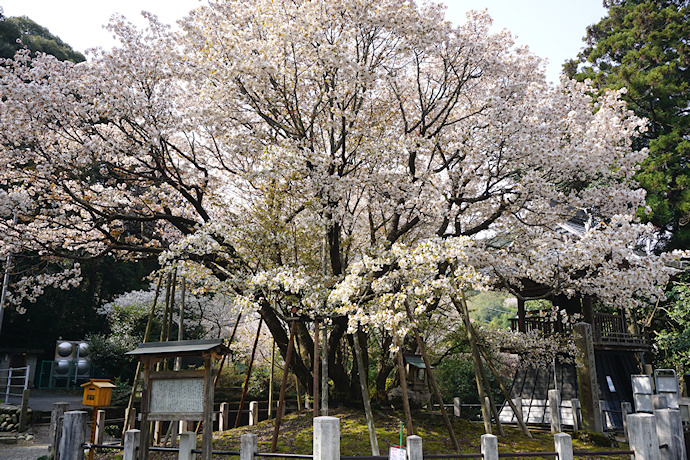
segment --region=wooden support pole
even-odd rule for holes
[[[234,428],[238,428],[248,388],[255,356],[256,350],[257,348],[263,322],[263,318],[260,318],[259,324],[258,326],[256,335],[251,354],[247,372],[239,405],[235,422]]]
[[[203,422],[202,445],[202,460],[212,460],[212,448],[213,426],[212,420],[214,399],[213,369],[214,359],[211,355],[205,357],[204,363],[205,369],[204,381]]]
[[[321,406],[320,410],[321,416],[328,416],[328,399],[329,395],[328,374],[328,334],[326,322],[324,321],[322,328],[322,335],[323,333],[322,341],[323,343],[321,355]]]
[[[139,361],[136,368],[134,381],[132,387],[126,411],[125,412],[125,420],[123,426],[122,436],[123,440],[125,433],[133,423],[132,417],[134,400],[141,372],[142,365],[141,361]],[[154,298],[148,318],[144,336],[143,343],[147,343],[151,330],[156,307],[162,283],[163,276],[160,276],[157,285],[154,296]]]
[[[290,334],[286,356],[281,386],[274,430],[271,447],[271,451],[272,453],[276,452],[278,436],[283,415],[285,411],[285,393],[289,371],[290,362],[292,357],[294,346],[294,339],[297,325],[297,321],[292,321],[290,329]]]
[[[319,385],[320,381],[319,374],[319,358],[320,354],[319,333],[319,320],[315,318],[314,325],[314,342],[313,365],[313,417],[319,416]]]
[[[268,400],[267,418],[270,419],[272,418],[273,404],[273,391],[274,379],[275,347],[275,339],[271,338],[271,344],[272,342],[271,351],[270,370],[269,377]]]
[[[397,328],[394,324],[392,330],[396,346],[398,350],[397,356],[398,370],[401,387],[403,407],[406,421],[406,428],[407,436],[411,436],[415,435],[415,431],[411,416],[411,412],[409,402],[407,388],[406,375],[403,357],[403,352],[400,340],[397,333]]]
[[[367,370],[364,365],[361,348],[359,341],[359,326],[358,330],[352,335],[354,352],[358,369],[360,387],[364,406],[372,454],[372,456],[380,456],[379,447],[375,429],[371,405],[366,376],[367,374]]]
[[[431,369],[431,365],[426,352],[426,348],[422,340],[418,329],[414,324],[414,319],[409,304],[405,302],[406,313],[412,327],[413,332],[415,336],[417,344],[422,356],[425,365],[428,381],[432,388],[435,396],[438,401],[442,415],[450,436],[453,446],[460,453],[460,447],[454,432],[452,425],[445,408],[442,398]]]

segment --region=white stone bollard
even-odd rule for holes
[[[407,437],[407,460],[423,460],[422,438],[416,435],[412,435]]]
[[[554,440],[555,450],[558,454],[558,460],[573,460],[574,458],[572,442],[572,439],[570,435],[565,433],[556,433],[554,436]]]
[[[62,435],[59,450],[61,460],[81,460],[83,456],[83,445],[86,439],[85,435],[88,419],[88,415],[86,411],[69,411],[64,413]]]
[[[229,403],[225,402],[220,404],[219,423],[219,431],[225,431],[230,428],[229,423]]]
[[[498,460],[498,451],[497,436],[490,434],[485,434],[481,436],[481,452],[483,456],[483,460]]]
[[[257,452],[258,454],[258,436],[255,434],[242,434],[240,441],[240,460],[254,460]]]
[[[340,460],[340,421],[337,417],[321,416],[313,419],[314,428],[313,431],[313,460]]]
[[[259,421],[259,403],[256,401],[251,401],[249,404],[249,426],[251,426],[256,425]]]
[[[453,401],[454,416],[456,417],[460,417],[461,415],[461,400],[459,397],[455,397]]]
[[[573,431],[578,431],[582,429],[582,419],[580,399],[574,397],[571,401],[571,406],[573,422]]]
[[[656,419],[658,440],[660,447],[660,458],[663,460],[686,460],[684,436],[680,411],[673,409],[657,409],[654,413]]]
[[[140,430],[134,429],[130,429],[125,432],[124,439],[123,447],[124,447],[122,460],[138,460],[138,451],[137,451],[140,441]]]
[[[197,437],[195,432],[190,432],[189,431],[180,433],[179,440],[179,460],[197,460],[197,454],[192,452],[196,447]]]
[[[628,427],[629,441],[630,448],[634,453],[635,460],[660,460],[659,444],[656,425],[656,420],[654,414],[644,413],[629,414],[627,423]]]
[[[562,431],[561,428],[560,401],[560,395],[558,390],[548,390],[549,409],[551,428],[551,433],[558,433]]]

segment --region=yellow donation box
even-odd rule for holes
[[[102,407],[110,405],[112,389],[116,387],[116,385],[112,384],[109,379],[90,379],[90,381],[81,385],[84,389],[83,399],[82,403],[87,406]]]

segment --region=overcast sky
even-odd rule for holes
[[[576,56],[582,46],[587,26],[599,21],[606,13],[601,0],[443,0],[448,7],[447,18],[457,24],[464,22],[466,10],[487,8],[494,21],[494,30],[509,29],[517,38],[518,44],[528,45],[535,54],[548,59],[547,76],[552,81],[556,81],[564,61]],[[191,9],[203,4],[204,0],[0,0],[5,16],[27,16],[53,33],[77,50],[82,52],[91,47],[111,48],[114,43],[109,33],[101,28],[114,13],[121,13],[134,22],[139,23],[141,10],[146,10],[158,15],[163,22],[173,23]]]

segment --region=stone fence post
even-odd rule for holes
[[[314,426],[313,431],[313,460],[340,460],[340,420],[335,417],[325,416],[315,417],[313,422]]]
[[[686,455],[684,437],[681,415],[679,410],[666,408],[664,409],[655,409],[654,414],[655,418],[656,416],[658,440],[660,447],[660,458],[663,460],[687,460]]]
[[[256,401],[251,401],[249,404],[249,426],[253,426],[257,424],[259,421],[259,403]]]
[[[572,414],[573,422],[573,431],[578,431],[582,429],[582,423],[581,406],[579,398],[572,398],[571,401]]]
[[[548,390],[548,399],[550,420],[551,428],[551,432],[555,434],[561,432],[560,396],[558,390]]]
[[[461,415],[461,400],[459,397],[455,397],[453,401],[454,416],[456,417],[460,417]]]
[[[86,411],[69,411],[64,413],[62,433],[59,449],[60,460],[81,460],[83,456],[83,445],[86,438],[85,434],[87,426],[88,418]]]
[[[558,460],[574,460],[573,448],[572,443],[572,439],[570,435],[566,433],[556,433],[554,436],[554,440],[555,450],[558,454]]]
[[[654,414],[644,413],[637,413],[628,415],[627,422],[630,448],[634,453],[634,459],[655,460],[660,460],[659,441],[658,441],[656,420]]]
[[[179,441],[179,460],[194,460],[197,458],[197,454],[192,452],[193,449],[196,449],[196,433],[187,431],[180,434]]]
[[[415,435],[407,437],[407,456],[408,460],[423,460],[422,438],[418,436]]]
[[[225,431],[230,428],[229,423],[229,402],[223,402],[220,404],[219,421],[219,431]]]
[[[130,429],[125,431],[123,444],[124,450],[122,460],[138,460],[138,449],[140,437],[140,430],[134,429]]]
[[[242,434],[240,440],[240,460],[254,460],[257,452],[258,454],[258,436],[255,434]]]
[[[497,436],[490,434],[486,434],[481,436],[481,452],[483,455],[483,460],[498,460],[498,451]]]

